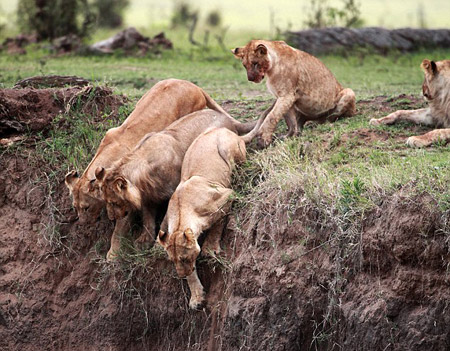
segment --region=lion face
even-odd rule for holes
[[[195,263],[200,251],[200,247],[191,229],[189,228],[183,231],[181,230],[173,232],[170,236],[162,231],[159,232],[157,241],[161,244],[168,254],[169,258],[175,265],[176,271],[180,278],[183,278],[192,274],[195,269]]]
[[[73,205],[77,212],[80,223],[85,224],[92,224],[97,220],[104,206],[104,203],[101,199],[100,191],[98,185],[94,179],[88,182],[84,179],[80,179],[76,171],[70,171],[65,177],[65,185],[68,187],[73,199]]]
[[[424,73],[424,81],[422,85],[422,89],[423,95],[427,100],[431,100],[435,99],[437,95],[441,92],[449,91],[450,86],[450,60],[445,60],[436,62],[426,59],[422,61],[421,67]]]
[[[122,176],[117,176],[107,171],[104,168],[98,167],[95,173],[97,181],[99,182],[102,195],[106,203],[107,212],[109,220],[118,220],[125,217],[134,210],[139,210],[141,206],[140,194],[136,187],[130,183],[127,179]]]
[[[247,76],[248,80],[257,83],[261,82],[264,78],[267,71],[270,70],[270,61],[267,48],[264,44],[259,44],[255,41],[251,41],[245,47],[241,48],[235,48],[232,52],[236,58],[241,60],[243,65],[247,71]]]

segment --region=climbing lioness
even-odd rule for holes
[[[309,54],[291,47],[282,41],[251,40],[245,47],[236,48],[232,51],[235,57],[241,60],[247,71],[248,80],[259,84],[267,76],[267,88],[276,98],[275,102],[263,115],[253,133],[259,137],[258,143],[262,146],[266,146],[271,142],[273,133],[279,120],[284,117],[288,127],[288,136],[296,136],[307,120],[334,120],[342,116],[352,116],[355,112],[355,95],[352,89],[342,87],[331,72],[321,61]]]
[[[144,228],[148,229],[138,239],[139,242],[153,241],[155,233],[155,211],[157,206],[170,198],[179,183],[182,163],[186,151],[196,137],[210,127],[225,127],[235,132],[246,133],[254,127],[254,121],[247,124],[242,124],[228,115],[209,110],[204,110],[192,113],[178,120],[161,132],[147,134],[134,149],[107,169],[99,166],[96,170],[95,175],[101,188],[102,196],[106,203],[108,216],[112,220],[118,220],[127,216],[134,211],[142,211]]]
[[[409,121],[416,124],[421,124],[443,129],[436,129],[420,136],[411,136],[406,141],[407,145],[414,147],[423,147],[428,146],[438,141],[446,143],[450,140],[450,60],[445,60],[436,62],[426,59],[420,64],[425,76],[422,88],[423,95],[429,104],[430,107],[416,110],[401,110],[394,112],[387,116],[379,119],[370,119],[370,125],[389,124],[393,124],[399,121]]]
[[[69,172],[65,178],[65,182],[73,198],[73,203],[81,223],[92,223],[98,218],[105,203],[101,195],[95,175],[96,167],[110,167],[116,161],[133,149],[142,137],[149,132],[159,132],[181,117],[195,111],[201,110],[207,107],[223,113],[227,113],[200,88],[190,82],[176,79],[168,79],[158,83],[149,90],[139,101],[134,110],[123,123],[120,127],[110,129],[103,139],[93,159],[80,177],[76,171]],[[130,227],[127,218],[116,222],[116,226],[111,241],[111,248],[107,255],[107,259],[113,259],[112,252],[118,249],[119,243],[119,235],[128,231]]]
[[[170,200],[167,213],[162,225],[162,229],[159,233],[157,240],[167,252],[170,260],[174,262],[179,277],[187,277],[188,284],[191,292],[190,307],[194,309],[200,306],[204,301],[204,290],[195,270],[195,261],[200,252],[200,248],[197,240],[201,233],[209,229],[203,249],[207,247],[218,253],[220,249],[220,238],[223,227],[223,219],[229,209],[231,192],[231,175],[235,164],[244,162],[246,158],[246,150],[244,140],[234,133],[224,128],[214,128],[208,130],[199,136],[192,144],[188,150],[182,165],[181,180]]]

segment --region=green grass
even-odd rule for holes
[[[237,177],[238,203],[252,206],[265,199],[264,194],[271,190],[287,193],[301,189],[311,202],[322,205],[346,219],[350,214],[358,216],[379,203],[383,197],[402,189],[408,193],[429,192],[436,198],[442,209],[450,209],[448,186],[450,179],[450,146],[438,144],[431,148],[419,150],[406,147],[405,140],[408,136],[424,133],[427,129],[402,123],[394,126],[369,127],[368,119],[386,114],[375,106],[360,103],[358,116],[331,123],[306,126],[300,137],[277,142],[266,150],[249,152],[248,162],[240,169]],[[70,113],[58,118],[66,118],[71,126],[70,130],[57,128],[57,119],[49,133],[37,137],[36,150],[50,166],[65,171],[72,168],[82,170],[88,164],[106,130],[124,120],[139,98],[158,81],[172,77],[190,80],[202,87],[238,118],[256,118],[273,100],[264,85],[247,82],[244,67],[229,54],[214,46],[208,50],[188,46],[157,56],[127,57],[122,54],[110,56],[84,56],[70,55],[55,57],[39,49],[30,51],[24,56],[0,55],[0,87],[12,87],[17,80],[30,76],[44,74],[79,75],[96,83],[109,85],[118,93],[126,94],[131,102],[121,109],[115,118],[105,117],[102,123],[92,123],[90,116],[83,115],[75,108]],[[381,95],[393,98],[385,104],[392,111],[399,108],[417,108],[424,105],[407,97],[395,98],[399,94],[412,94],[418,96],[423,78],[419,66],[424,56],[438,60],[450,56],[450,50],[436,50],[409,54],[383,56],[357,52],[347,57],[328,55],[320,57],[343,85],[353,88],[359,101]],[[373,138],[364,139],[362,132],[371,134]],[[16,152],[20,145],[9,148],[10,152]],[[285,129],[284,123],[280,123],[279,132]]]

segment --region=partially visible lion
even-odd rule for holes
[[[445,60],[436,62],[424,59],[421,65],[425,77],[422,87],[423,94],[430,107],[416,110],[399,110],[383,118],[370,120],[370,125],[389,124],[393,124],[399,121],[408,121],[417,124],[421,124],[443,129],[436,129],[420,136],[412,136],[408,138],[406,142],[408,146],[415,147],[425,147],[439,141],[445,143],[450,142],[450,60]]]
[[[264,113],[252,134],[256,134],[259,139],[258,143],[262,146],[266,146],[271,142],[273,133],[279,120],[284,117],[288,127],[288,136],[296,136],[306,121],[313,120],[323,121],[327,119],[333,121],[340,117],[355,115],[355,95],[352,89],[342,87],[331,72],[320,60],[309,54],[291,47],[282,41],[252,40],[245,47],[235,48],[232,52],[243,64],[247,71],[248,80],[259,84],[267,76],[266,84],[268,89],[276,98],[275,104]]]
[[[195,263],[200,251],[200,247],[197,241],[201,233],[209,229],[206,239],[202,249],[210,248],[218,254],[220,247],[220,239],[223,228],[223,220],[230,207],[231,185],[231,174],[236,164],[244,162],[246,158],[246,149],[245,144],[241,137],[224,128],[214,128],[208,130],[199,136],[192,144],[187,152],[182,166],[181,181],[170,200],[167,213],[162,225],[162,229],[159,234],[157,240],[167,252],[170,260],[174,262],[178,275],[182,278],[186,277],[191,291],[190,307],[194,309],[199,307],[204,301],[204,290],[196,272]]]
[[[181,167],[183,159],[188,148],[195,139],[199,135],[210,127],[224,127],[237,133],[246,133],[254,127],[254,121],[247,124],[240,123],[228,115],[210,110],[202,110],[190,114],[178,120],[159,133],[149,133],[141,141],[136,148],[116,162],[109,168],[98,167],[95,173],[103,198],[106,202],[108,217],[112,220],[120,220],[135,211],[142,211],[144,227],[148,229],[138,238],[138,242],[154,241],[155,227],[155,212],[158,205],[170,199],[180,180]],[[113,251],[118,247],[112,247]]]
[[[65,182],[73,198],[73,203],[81,223],[92,223],[98,218],[105,203],[101,195],[95,175],[96,167],[109,167],[116,161],[133,149],[146,133],[153,132],[159,132],[181,117],[207,107],[223,113],[227,113],[200,88],[188,81],[173,79],[168,79],[158,83],[149,90],[139,101],[134,110],[120,127],[110,129],[103,139],[93,159],[80,177],[76,171],[69,172],[65,178]],[[117,249],[119,244],[119,235],[129,230],[129,222],[126,218],[117,222],[112,238],[112,248],[108,253],[107,258],[111,260],[113,250]]]

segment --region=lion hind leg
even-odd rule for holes
[[[338,99],[336,106],[332,114],[329,118],[334,116],[336,120],[338,117],[348,117],[352,116],[356,114],[356,97],[354,92],[351,88],[347,88],[342,90],[339,94]]]
[[[442,142],[444,144],[450,142],[450,128],[445,129],[437,129],[420,136],[412,136],[407,139],[406,144],[411,147],[424,147],[429,146],[434,143]]]
[[[412,110],[399,110],[392,113],[385,117],[378,119],[371,119],[369,124],[374,125],[384,124],[388,125],[393,124],[399,121],[407,121],[411,122],[415,124],[420,124],[430,126],[434,125],[434,122],[429,108],[422,108],[424,109]]]
[[[186,277],[191,294],[190,302],[189,303],[189,307],[192,309],[197,309],[201,307],[205,300],[205,294],[203,286],[200,281],[198,277],[196,269],[190,274],[190,275]]]

